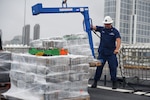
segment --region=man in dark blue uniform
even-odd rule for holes
[[[117,69],[118,63],[116,55],[119,51],[120,46],[121,42],[121,39],[120,34],[116,28],[112,27],[113,20],[112,19],[110,16],[106,16],[104,19],[103,24],[104,22],[104,27],[100,26],[91,26],[91,29],[97,31],[101,33],[100,45],[99,46],[98,50],[99,56],[98,54],[98,59],[102,61],[102,65],[97,67],[95,74],[94,81],[94,82],[91,87],[94,88],[98,87],[97,86],[97,81],[100,80],[100,79],[102,72],[104,66],[106,61],[108,61],[110,72],[112,84],[112,89],[116,89],[117,87],[117,82],[116,84],[117,79],[116,77],[117,73]]]

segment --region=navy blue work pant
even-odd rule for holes
[[[117,79],[116,74],[117,76],[117,69],[118,63],[117,59],[116,54],[113,54],[108,56],[99,55],[98,58],[98,59],[102,61],[102,65],[97,67],[94,79],[96,81],[100,80],[100,78],[102,74],[103,68],[107,60],[108,62],[110,73],[111,79],[112,81],[116,81]]]

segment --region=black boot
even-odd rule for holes
[[[97,81],[95,79],[94,82],[91,87],[92,88],[97,88]]]
[[[112,89],[117,89],[117,81],[112,81]]]

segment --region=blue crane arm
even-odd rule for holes
[[[33,15],[37,15],[43,13],[43,14],[52,13],[77,13],[81,12],[81,13],[87,10],[88,12],[88,7],[65,7],[67,8],[63,7],[51,8],[44,8],[43,9],[42,4],[37,4],[33,6],[32,7],[32,13]]]
[[[39,3],[33,6],[32,7],[32,14],[35,15],[41,14],[54,13],[81,13],[84,17],[85,30],[88,34],[89,42],[93,57],[95,58],[93,43],[92,34],[90,27],[90,24],[89,11],[88,7],[64,7],[66,8],[62,7],[48,8],[43,8],[41,3]]]

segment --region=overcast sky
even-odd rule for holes
[[[2,37],[3,41],[7,40],[11,40],[14,36],[18,35],[22,35],[22,28],[24,25],[25,24],[29,24],[31,25],[30,34],[31,40],[33,37],[33,28],[35,24],[40,24],[41,29],[40,34],[40,38],[44,38],[56,36],[62,36],[66,34],[72,34],[80,32],[84,31],[83,30],[83,15],[79,13],[63,14],[42,14],[35,16],[32,15],[32,12],[31,7],[36,4],[38,3],[42,3],[43,5],[43,7],[61,7],[61,4],[62,0],[16,0],[0,0],[0,28],[2,31],[3,35]],[[92,18],[94,26],[95,25],[102,25],[102,21],[104,16],[104,0],[67,0],[68,7],[82,7],[84,6],[89,7],[89,13],[90,18]],[[93,33],[93,37],[95,43],[96,42],[99,40]],[[26,1],[26,5],[25,3]]]

